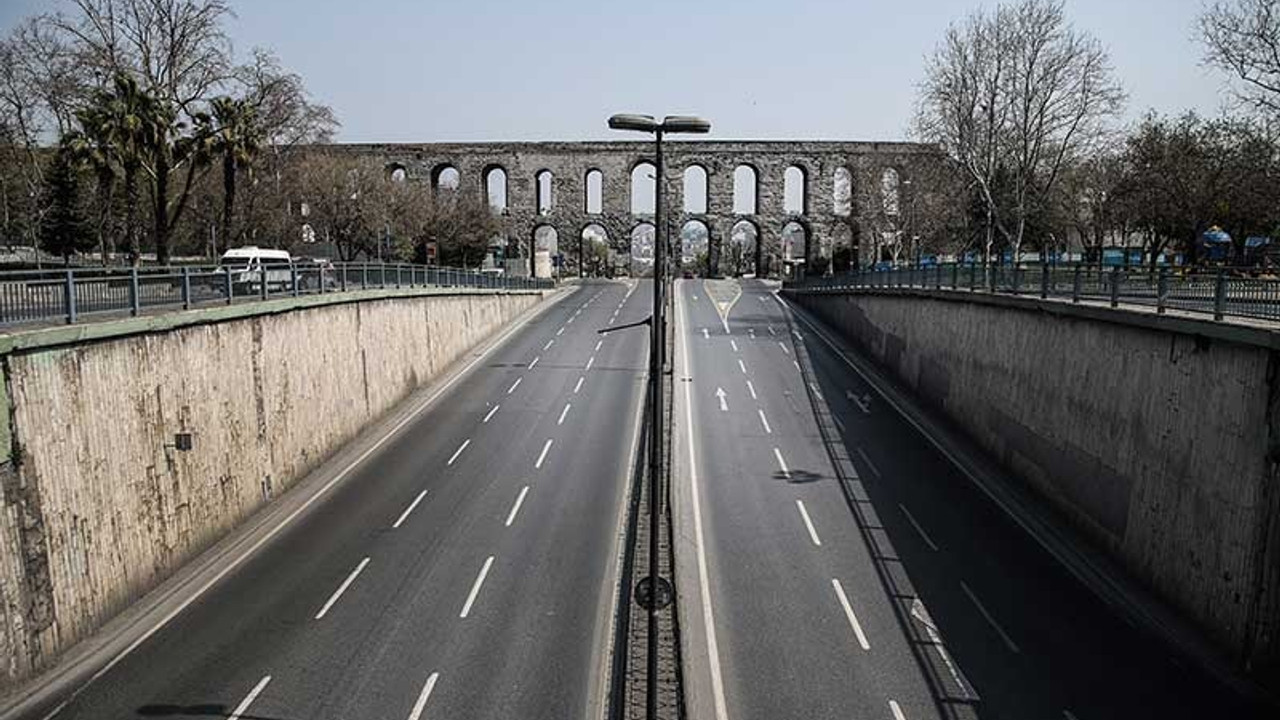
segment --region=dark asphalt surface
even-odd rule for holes
[[[725,328],[701,281],[680,281],[677,290],[686,322],[678,331],[689,350],[689,368],[677,367],[677,376],[690,376],[695,453],[714,626],[722,674],[727,718],[1055,718],[1059,719],[1257,717],[1264,715],[1187,664],[1163,643],[1127,624],[1073,578],[890,407],[804,323],[788,323],[789,310],[761,283],[746,281]],[[850,508],[834,469],[832,454],[852,464],[858,515]],[[828,448],[814,415],[832,418],[834,447]],[[709,684],[708,667],[687,668],[687,681]],[[685,587],[682,602],[697,603],[696,588]],[[812,369],[808,389],[798,363]],[[677,427],[685,416],[677,393]],[[838,582],[850,608],[846,611],[834,584]],[[683,616],[697,614],[700,608],[685,605]],[[858,638],[855,619],[868,648]],[[724,390],[725,410],[716,389]]]
[[[646,367],[647,339],[643,330],[596,336],[597,329],[647,316],[651,287],[602,282],[586,284],[517,332],[299,520],[60,711],[56,718],[92,720],[147,717],[232,717],[254,720],[585,717],[598,698],[614,588],[610,575]]]

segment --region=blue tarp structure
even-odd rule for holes
[[[1199,240],[1202,249],[1204,259],[1210,261],[1226,261],[1230,259],[1232,254],[1232,239],[1229,234],[1217,227],[1213,227],[1203,232]]]

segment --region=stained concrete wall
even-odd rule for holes
[[[790,292],[793,298],[853,341],[1037,491],[1115,555],[1135,575],[1192,618],[1246,667],[1280,669],[1280,476],[1277,472],[1280,444],[1277,334],[1257,329],[1235,329],[1205,321],[1160,318],[1148,313],[1045,304],[1032,300],[969,299],[962,293],[873,292],[852,294]]]
[[[10,407],[11,459],[0,467],[4,508],[0,516],[0,669],[0,690],[48,665],[64,649],[89,634],[288,487],[401,400],[543,297],[535,293],[426,295],[340,303],[14,352],[1,357]],[[179,431],[194,433],[194,450],[180,453],[165,447]]]

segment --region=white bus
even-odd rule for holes
[[[290,289],[293,278],[293,261],[288,251],[247,246],[227,250],[220,259],[219,272],[229,274],[234,294],[247,294],[260,293],[265,278],[267,292],[277,292]]]

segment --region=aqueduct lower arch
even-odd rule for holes
[[[881,179],[887,169],[906,180],[937,162],[940,154],[933,145],[895,142],[820,141],[669,141],[664,147],[666,165],[662,180],[667,196],[668,236],[678,249],[681,229],[691,220],[701,221],[708,230],[708,263],[715,273],[734,225],[748,219],[759,231],[754,265],[758,271],[772,256],[781,259],[783,229],[792,221],[806,229],[805,261],[822,267],[821,254],[858,261],[860,246],[900,224],[897,207],[887,217]],[[632,170],[652,160],[653,143],[640,141],[602,142],[524,142],[388,144],[345,144],[334,148],[363,156],[404,173],[408,181],[438,183],[445,168],[456,169],[460,190],[487,194],[486,176],[497,168],[505,173],[504,235],[524,252],[537,227],[550,225],[560,238],[576,239],[561,246],[567,255],[576,252],[576,240],[588,225],[603,226],[614,250],[625,252],[634,226],[652,217],[633,215],[631,197]],[[745,164],[757,174],[755,213],[734,213],[733,170]],[[685,170],[699,166],[706,174],[704,212],[686,212],[683,195]],[[783,179],[789,168],[797,168],[803,176],[803,199],[788,212]],[[588,199],[588,174],[596,170],[602,174],[600,213]],[[550,177],[552,202],[539,208],[539,177]]]

